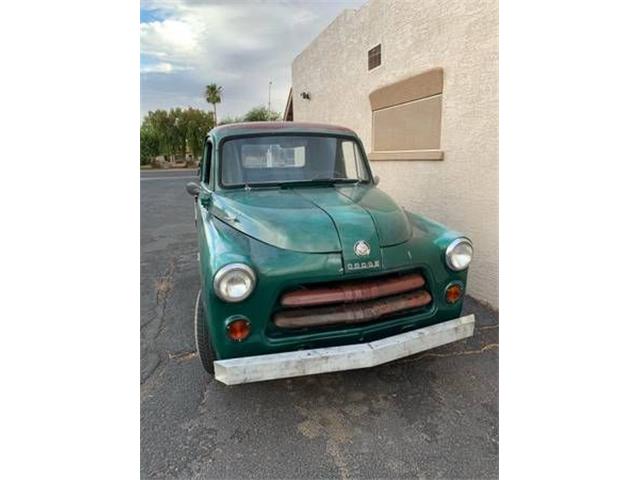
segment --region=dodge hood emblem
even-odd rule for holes
[[[354,247],[354,251],[356,255],[360,257],[367,256],[370,254],[370,246],[365,241],[361,240],[355,243]]]

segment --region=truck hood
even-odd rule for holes
[[[385,193],[372,186],[334,186],[278,189],[254,189],[250,191],[240,190],[214,194],[211,213],[236,229],[254,238],[279,248],[301,252],[312,253],[342,252],[345,262],[380,259],[380,247],[395,245],[408,241],[411,236],[411,226],[404,211]],[[354,249],[355,243],[361,240],[366,241],[372,251],[366,258],[356,256]]]

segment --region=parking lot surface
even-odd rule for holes
[[[498,478],[498,314],[467,297],[463,314],[476,313],[476,333],[472,338],[375,368],[235,386],[221,385],[205,373],[196,354],[193,333],[193,315],[199,280],[192,199],[185,191],[185,184],[196,176],[194,171],[141,171],[141,478],[254,478],[258,479],[313,478]]]

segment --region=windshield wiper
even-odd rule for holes
[[[341,178],[318,178],[316,179],[309,180],[309,182],[313,182],[318,181],[323,182],[344,183],[355,183],[359,181],[357,179]]]
[[[280,185],[284,188],[288,186],[312,185],[317,184],[324,185],[329,184],[331,185],[337,183],[356,183],[359,181],[357,179],[335,178],[313,178],[315,179],[301,180],[281,182]]]

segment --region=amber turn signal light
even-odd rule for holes
[[[446,302],[450,304],[456,303],[460,299],[462,295],[462,287],[457,284],[451,284],[446,290],[445,294]]]
[[[245,319],[238,319],[233,321],[227,325],[227,334],[230,339],[234,341],[239,342],[243,341],[249,336],[250,332],[250,322]]]

